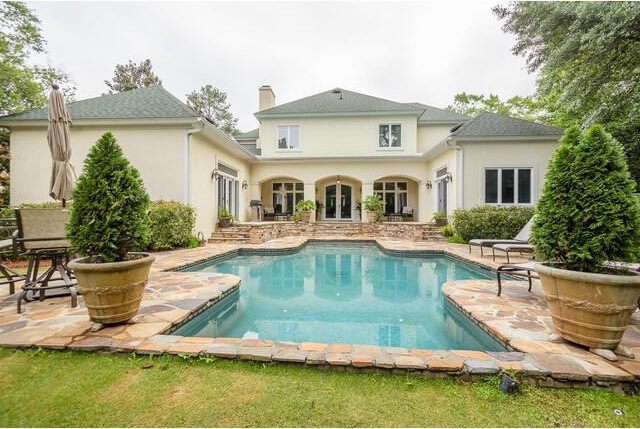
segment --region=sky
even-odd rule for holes
[[[77,86],[76,100],[92,98],[109,92],[104,80],[112,80],[116,65],[151,60],[154,73],[161,79],[163,87],[185,103],[187,94],[209,84],[227,93],[228,102],[242,132],[257,128],[258,88],[263,85],[271,85],[279,105],[338,87],[399,102],[417,102],[442,108],[452,104],[456,93],[497,94],[501,99],[534,94],[536,77],[527,73],[524,59],[510,53],[515,39],[501,30],[501,24],[491,12],[491,7],[504,1],[402,1],[300,1],[232,1],[171,2],[167,1],[56,2],[46,1],[26,2],[41,21],[42,34],[47,42],[47,53],[37,58],[37,63],[55,66],[68,73]]]

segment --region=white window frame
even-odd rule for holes
[[[377,150],[401,150],[403,147],[403,136],[402,123],[390,122],[388,123],[379,123],[377,129]],[[391,146],[391,130],[394,125],[400,127],[400,139],[399,146]],[[381,146],[380,129],[385,126],[389,128],[389,146]]]
[[[276,151],[297,151],[301,150],[301,126],[296,124],[292,124],[290,125],[277,125],[276,130]],[[298,131],[298,137],[297,146],[291,146],[291,129],[295,127]],[[286,129],[286,137],[288,144],[288,148],[281,148],[280,145],[281,133],[281,129]]]
[[[484,204],[498,206],[534,206],[534,183],[535,167],[485,167],[484,170],[482,196]],[[502,179],[503,177],[502,172],[505,170],[513,170],[514,174],[514,202],[506,203],[502,201]],[[520,170],[530,170],[530,187],[529,192],[530,198],[530,202],[519,202],[519,188],[518,184],[519,174],[516,173]],[[487,184],[487,171],[491,171],[495,170],[498,172],[497,179],[497,202],[493,203],[486,202]]]
[[[388,180],[384,181],[380,180],[374,182],[374,189],[373,193],[381,198],[385,202],[384,213],[398,213],[402,211],[404,199],[404,204],[408,205],[409,189],[409,182],[405,180]],[[395,210],[394,212],[388,211],[386,205],[386,198],[387,194],[393,195]],[[382,183],[382,190],[375,190],[375,184]],[[388,191],[387,187],[387,183],[393,183],[393,189]],[[400,184],[404,185],[407,189],[400,189]]]

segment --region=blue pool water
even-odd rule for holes
[[[415,257],[386,254],[372,243],[309,243],[296,253],[275,255],[259,254],[245,254],[202,264],[188,270],[235,274],[243,280],[239,289],[173,332],[178,335],[219,337],[250,338],[283,341],[364,344],[426,349],[457,349],[499,351],[506,350],[445,300],[440,291],[442,283],[453,280],[495,278],[490,271],[441,255],[430,255]]]

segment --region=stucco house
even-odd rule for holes
[[[67,104],[74,124],[71,131],[73,151],[71,162],[80,170],[88,150],[105,131],[112,131],[131,163],[138,168],[152,199],[176,200],[192,205],[197,211],[196,229],[208,235],[215,229],[218,207],[225,207],[241,221],[250,220],[250,200],[260,200],[277,213],[292,213],[297,201],[307,199],[320,202],[316,221],[361,221],[365,214],[358,211],[358,201],[372,194],[380,195],[385,202],[385,213],[398,213],[405,207],[414,208],[414,221],[429,222],[434,212],[466,208],[481,204],[534,205],[541,190],[548,161],[562,134],[560,129],[496,114],[482,113],[474,118],[418,103],[401,103],[338,88],[276,106],[274,91],[267,85],[258,89],[258,129],[232,137],[223,133],[159,85]],[[48,201],[48,184],[51,160],[46,140],[47,115],[46,108],[0,118],[0,125],[11,129],[11,204]]]

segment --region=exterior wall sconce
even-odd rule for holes
[[[439,180],[446,183],[450,181],[451,182],[453,182],[453,178],[452,173],[448,172]]]
[[[215,179],[217,181],[219,177],[220,174],[217,168],[214,168],[214,169],[211,174],[211,179]]]
[[[243,190],[246,190],[248,187],[248,182],[245,180],[243,181],[241,186]]]
[[[429,180],[427,180],[425,184],[427,189],[430,190],[432,189],[432,182]]]
[[[337,185],[340,185],[341,183],[340,177],[338,174],[337,178],[337,182],[336,180]]]

